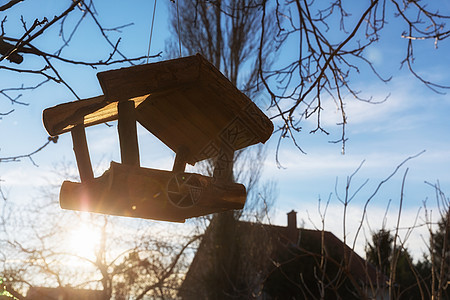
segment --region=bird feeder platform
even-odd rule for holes
[[[81,183],[64,181],[60,195],[60,204],[64,208],[135,217],[182,222],[188,218],[231,209],[241,209],[245,203],[246,194],[244,185],[232,182],[232,165],[234,151],[241,149],[260,142],[264,143],[272,134],[273,124],[246,95],[241,92],[207,60],[198,55],[97,73],[104,95],[58,105],[44,110],[43,115],[44,125],[51,137],[71,131]],[[94,178],[84,128],[106,122],[117,120],[122,163],[112,163],[111,168],[98,178]],[[136,121],[158,138],[176,153],[172,171],[157,170],[140,167],[136,128]],[[210,177],[185,172],[186,163],[193,165],[197,162],[209,158],[216,158],[214,176]]]

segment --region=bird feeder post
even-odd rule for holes
[[[221,138],[221,146],[218,154],[216,158],[214,168],[213,177],[216,183],[221,184],[233,183],[233,170],[234,150],[228,146],[226,142]]]
[[[71,133],[73,144],[73,148],[75,155],[79,172],[80,178],[82,183],[88,182],[94,178],[88,147],[86,137],[84,125],[83,123],[76,125],[71,129]]]
[[[140,166],[139,151],[137,135],[136,122],[136,117],[135,106],[134,101],[119,101],[118,104],[118,131],[120,144],[121,158],[123,164],[131,165],[139,167]]]
[[[187,157],[189,154],[189,150],[185,147],[180,147],[176,154],[173,166],[172,171],[176,173],[183,172],[185,171],[185,169],[187,162]]]

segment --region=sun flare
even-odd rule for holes
[[[69,232],[69,241],[68,245],[71,252],[73,252],[77,255],[85,257],[91,257],[95,255],[95,252],[99,244],[100,239],[100,235],[99,230],[93,227],[83,224],[75,228]]]

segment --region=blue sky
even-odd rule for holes
[[[376,105],[355,101],[349,94],[344,98],[348,117],[346,155],[341,155],[341,145],[328,142],[339,138],[340,130],[335,124],[339,121],[339,114],[331,100],[327,102],[328,109],[324,111],[322,124],[331,132],[331,136],[306,134],[314,126],[311,121],[304,122],[305,132],[297,137],[306,154],[299,152],[288,139],[283,142],[279,155],[283,168],[278,168],[275,161],[276,134],[268,141],[268,154],[263,177],[277,181],[279,194],[271,220],[275,224],[286,225],[286,213],[294,208],[298,213],[299,224],[304,221],[305,227],[321,226],[317,199],[330,200],[325,227],[342,239],[342,208],[335,196],[335,185],[340,196],[344,192],[347,176],[351,175],[364,160],[363,166],[353,179],[353,192],[368,178],[369,181],[350,204],[347,233],[351,238],[360,219],[364,203],[381,181],[390,175],[397,165],[407,158],[426,150],[420,156],[409,161],[379,192],[369,205],[365,233],[380,228],[387,204],[391,200],[387,227],[393,226],[399,203],[402,176],[408,167],[401,224],[411,226],[423,200],[428,199],[428,207],[435,207],[434,190],[423,181],[435,183],[438,179],[443,190],[450,194],[450,120],[450,100],[448,94],[443,95],[432,92],[417,80],[405,69],[398,69],[405,51],[404,44],[398,37],[402,30],[394,21],[385,32],[386,38],[369,49],[368,54],[373,59],[381,74],[394,77],[389,84],[382,83],[363,69],[360,75],[353,77],[354,86],[365,94],[380,100],[391,94],[385,103]],[[42,125],[41,114],[43,109],[75,98],[61,85],[50,84],[30,93],[24,93],[22,100],[31,104],[27,106],[12,105],[4,99],[0,99],[0,112],[15,108],[14,113],[0,120],[0,157],[28,153],[45,142],[47,135]],[[0,175],[2,187],[13,201],[30,198],[41,185],[45,185],[48,179],[56,180],[51,168],[63,161],[74,162],[70,135],[62,135],[57,145],[52,145],[32,158],[40,167],[36,167],[26,159],[14,163],[0,164]],[[141,1],[133,5],[123,5],[123,1],[100,1],[97,6],[101,19],[107,26],[134,22],[134,26],[124,29],[122,44],[131,56],[147,54],[153,1]],[[450,86],[448,41],[443,41],[436,51],[432,42],[425,42],[415,51],[418,58],[416,62],[417,71],[429,79]],[[88,129],[88,138],[94,165],[98,165],[97,175],[101,174],[111,160],[119,161],[119,151],[115,127],[98,126]],[[139,128],[142,166],[171,169],[173,153],[158,141]],[[75,66],[65,77],[82,98],[99,95],[101,90],[95,76],[96,71]],[[81,59],[94,57],[102,49],[95,44],[98,34],[89,30],[89,21],[64,55]],[[167,26],[167,6],[171,1],[158,1],[155,29],[152,44],[152,55],[164,50],[164,42],[171,36]],[[8,17],[11,30],[21,30],[16,17],[23,13],[32,19],[36,12],[44,17],[46,10],[56,10],[53,1],[49,7],[33,7],[33,2],[17,6]],[[30,79],[23,75],[9,74],[0,70],[0,81],[2,85],[19,83]],[[426,249],[419,235],[427,233],[421,228],[410,239],[415,254]],[[44,46],[53,41],[41,38],[34,43]],[[26,63],[34,66],[38,62],[26,56]]]

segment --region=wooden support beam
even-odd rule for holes
[[[175,159],[173,166],[172,171],[176,173],[183,172],[185,171],[186,163],[187,163],[187,159],[189,155],[189,150],[185,147],[179,147],[181,148],[177,151]]]
[[[89,152],[86,138],[85,129],[83,123],[75,126],[71,129],[71,133],[73,144],[73,148],[75,155],[79,172],[80,178],[82,183],[92,180],[94,178]]]
[[[222,144],[219,150],[219,153],[216,158],[214,168],[213,177],[217,184],[226,184],[234,182],[233,174],[234,154],[234,150],[228,146],[226,142],[222,140]]]
[[[118,103],[118,131],[120,144],[121,156],[122,163],[127,165],[140,166],[139,151],[137,135],[136,122],[136,118],[135,105],[133,101],[122,101]]]

